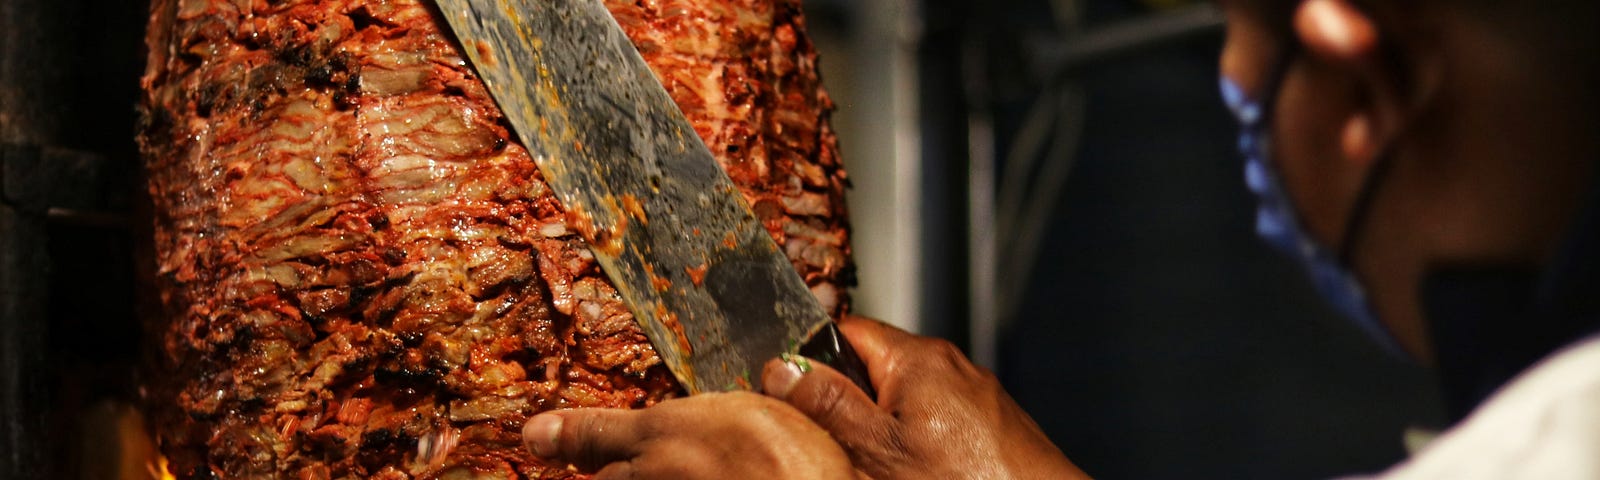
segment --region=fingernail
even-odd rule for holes
[[[794,358],[784,358],[774,370],[764,378],[764,388],[769,394],[781,399],[786,398],[804,374],[804,369],[796,363]]]
[[[523,437],[526,447],[534,454],[542,458],[552,458],[557,452],[557,443],[561,430],[563,421],[560,415],[553,414],[542,414],[529,419],[526,423],[523,430]]]

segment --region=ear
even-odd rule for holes
[[[1385,47],[1377,21],[1371,12],[1359,9],[1348,0],[1306,0],[1295,10],[1293,20],[1294,33],[1309,55],[1326,64],[1350,75],[1362,93],[1360,102],[1352,108],[1345,119],[1340,142],[1345,160],[1363,165],[1374,162],[1386,144],[1394,140],[1403,125],[1409,101],[1403,98],[1404,76],[1389,63],[1390,58],[1381,49]]]

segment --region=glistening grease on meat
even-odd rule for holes
[[[159,340],[149,393],[162,449],[179,478],[565,478],[573,475],[560,466],[543,466],[520,449],[520,423],[534,412],[570,407],[643,407],[681,393],[577,233],[580,229],[546,187],[527,151],[511,137],[494,105],[427,1],[156,0],[152,6],[140,136],[152,200],[157,281],[164,313],[151,324]],[[844,289],[852,281],[843,200],[844,176],[827,118],[832,104],[821,88],[797,0],[607,1],[608,6],[819,298],[836,315],[848,307]],[[435,466],[418,459],[419,437],[442,430],[456,446]]]

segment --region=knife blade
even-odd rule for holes
[[[601,0],[437,0],[438,6],[480,77],[556,194],[662,360],[689,393],[754,388],[762,365],[770,358],[802,352],[834,365],[873,395],[863,367],[805,284]]]

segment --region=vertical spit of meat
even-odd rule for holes
[[[430,3],[419,0],[154,0],[150,23],[140,138],[153,204],[157,286],[165,314],[152,320],[156,355],[149,393],[162,448],[179,478],[561,478],[571,473],[539,464],[520,449],[519,425],[534,412],[571,407],[644,407],[680,392],[541,178],[527,151],[515,141]],[[822,302],[837,314],[848,307],[843,288],[852,281],[842,196],[845,180],[827,118],[832,104],[819,85],[813,49],[804,35],[798,0],[607,0],[607,4]],[[419,437],[442,430],[457,444],[443,464],[425,465],[416,455]]]

